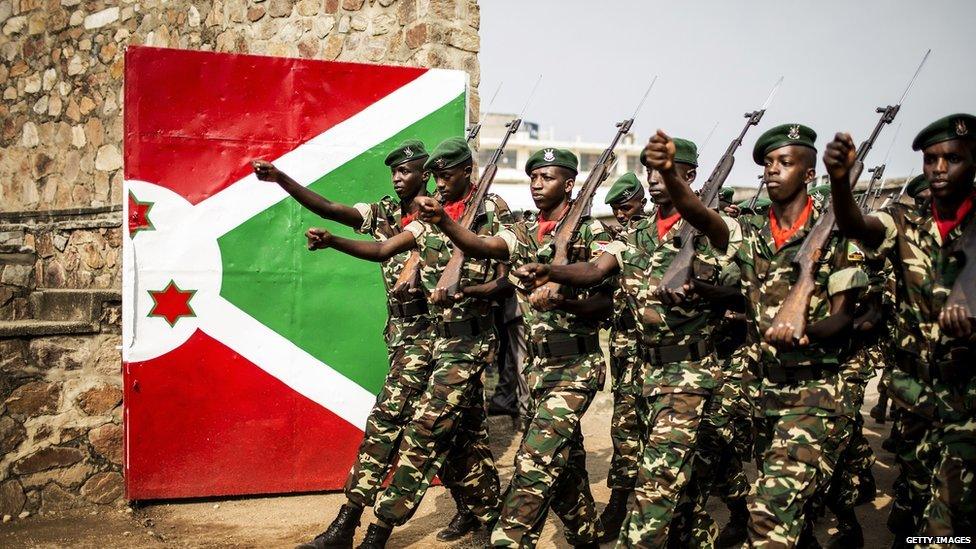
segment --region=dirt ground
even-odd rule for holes
[[[0,547],[82,548],[140,547],[292,547],[325,529],[345,499],[341,493],[199,500],[190,502],[161,503],[122,509],[79,510],[60,516],[34,516],[0,525]],[[865,547],[889,547],[893,538],[885,528],[892,482],[896,473],[892,455],[881,448],[880,444],[891,424],[879,425],[867,417],[865,431],[879,459],[874,470],[880,492],[874,503],[858,507],[858,514],[865,533]],[[601,509],[610,497],[606,481],[612,448],[609,432],[612,402],[609,392],[602,391],[584,418],[583,426],[592,491]],[[445,545],[435,540],[436,533],[448,523],[454,512],[454,502],[443,487],[434,487],[428,492],[412,522],[394,532],[388,547],[425,547]],[[518,437],[508,418],[492,418],[491,427],[493,449],[504,487],[511,475]],[[550,513],[539,547],[568,547],[556,518]],[[484,547],[488,536],[483,531],[454,543],[454,547]],[[824,544],[834,532],[833,521],[829,514],[819,522],[818,539]],[[721,502],[714,498],[709,503],[710,510],[721,526],[728,520],[728,514]],[[864,413],[877,402],[876,382],[871,384],[867,393]],[[358,539],[364,535],[366,522],[373,517],[367,511]],[[755,478],[755,469],[750,469],[751,478]]]

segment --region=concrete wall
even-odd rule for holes
[[[119,351],[119,311],[122,181],[122,83],[124,48],[130,44],[467,70],[472,83],[471,120],[477,120],[479,72],[479,9],[476,0],[214,0],[206,1],[0,0],[0,121],[0,381],[0,516],[55,511],[80,505],[121,502],[121,384]]]

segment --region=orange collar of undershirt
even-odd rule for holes
[[[777,249],[781,248],[800,228],[804,226],[812,212],[813,206],[813,198],[808,196],[808,200],[802,212],[790,227],[783,229],[779,225],[772,207],[769,208],[770,228]]]
[[[556,214],[555,219],[551,220],[546,219],[540,211],[538,218],[537,241],[541,242],[544,237],[552,232],[569,210],[569,202],[566,202],[563,208]]]
[[[659,240],[663,240],[664,237],[682,217],[679,211],[670,216],[662,218],[659,213],[656,222]]]
[[[443,207],[444,212],[456,223],[464,213],[466,204],[469,199],[473,194],[476,186],[472,185],[464,197],[456,201],[445,204]]]
[[[947,239],[950,232],[962,223],[967,214],[973,209],[974,203],[974,195],[970,194],[958,207],[953,218],[945,219],[940,218],[939,214],[934,201],[931,201],[931,206],[933,217],[943,241]]]

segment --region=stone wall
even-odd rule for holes
[[[121,372],[119,342],[122,169],[122,82],[124,50],[128,44],[467,70],[472,85],[470,120],[478,120],[479,7],[476,0],[164,0],[110,2],[103,0],[0,0],[0,244],[0,516],[55,511],[80,505],[122,502]]]

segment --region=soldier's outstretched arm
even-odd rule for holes
[[[587,288],[597,285],[607,277],[620,271],[617,260],[612,254],[604,253],[596,261],[580,262],[564,265],[553,265],[534,263],[525,265],[515,270],[512,274],[521,280],[527,288],[536,288],[550,282],[582,288]]]
[[[671,138],[660,129],[644,148],[645,164],[649,169],[657,170],[661,174],[673,204],[680,213],[683,219],[692,225],[708,238],[712,247],[722,252],[726,250],[729,240],[729,229],[719,214],[702,203],[676,169],[674,160],[675,146]]]
[[[372,241],[348,239],[336,236],[324,229],[316,228],[310,228],[306,233],[309,250],[332,248],[351,256],[368,261],[382,262],[398,254],[416,247],[416,242],[412,233],[404,231],[389,239],[382,241]]]
[[[436,224],[451,240],[455,245],[469,257],[480,259],[491,259],[501,261],[509,260],[509,253],[508,248],[504,240],[495,236],[482,237],[463,227],[444,213],[442,205],[436,200],[430,197],[417,197],[420,218],[430,223]]]
[[[853,196],[850,181],[850,172],[856,160],[856,147],[849,133],[837,133],[832,141],[828,143],[824,152],[823,160],[831,182],[831,196],[837,224],[840,233],[849,238],[860,241],[870,248],[876,248],[882,244],[885,234],[884,226],[876,217],[863,215],[859,206]]]
[[[364,221],[362,215],[353,207],[331,201],[303,186],[269,162],[262,160],[256,160],[252,162],[252,166],[258,179],[276,183],[304,207],[322,218],[338,222],[344,225],[357,229],[361,227]]]

